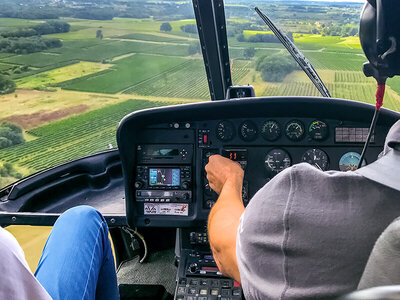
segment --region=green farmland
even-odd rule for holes
[[[31,141],[11,148],[0,150],[1,160],[25,167],[32,171],[39,170],[53,166],[91,154],[99,151],[108,149],[116,146],[116,131],[119,121],[127,114],[134,111],[147,108],[175,104],[180,102],[166,102],[139,100],[128,100],[119,104],[113,105],[59,121],[53,122],[48,125],[42,126],[28,132],[28,133],[36,138]]]
[[[184,58],[174,57],[152,56],[141,54],[137,54],[117,61],[114,66],[107,70],[89,75],[63,84],[63,88],[72,90],[94,92],[109,93],[114,94],[130,87],[136,84],[152,78],[159,74],[172,72],[186,61]],[[134,68],[135,72],[132,71]]]
[[[160,31],[161,20],[117,18],[105,21],[64,18],[71,26],[71,32],[45,35],[45,38],[57,38],[62,40],[62,47],[29,54],[0,53],[0,71],[15,81],[18,89],[12,94],[0,96],[3,108],[0,112],[0,122],[7,121],[22,127],[26,139],[25,143],[0,150],[0,167],[5,163],[10,163],[23,176],[87,155],[116,146],[115,133],[118,123],[124,115],[136,110],[157,106],[208,100],[210,96],[207,79],[201,54],[190,52],[199,40],[196,34],[184,32],[179,27],[194,23],[193,19],[169,21],[173,29],[168,32]],[[362,64],[366,61],[356,37],[323,36],[319,34],[306,34],[293,32],[294,41],[314,65],[334,97],[350,99],[370,103],[374,102],[375,84],[373,80],[365,78],[362,72]],[[231,35],[228,40],[233,83],[237,85],[253,84],[257,96],[289,96],[298,95],[321,96],[304,73],[295,71],[286,76],[282,82],[264,82],[255,67],[257,59],[262,56],[286,52],[279,43],[239,41]],[[389,87],[385,100],[385,107],[400,111],[400,80],[395,79],[388,82]],[[15,29],[35,25],[42,20],[0,19],[0,30]],[[245,59],[244,49],[254,48],[255,57]],[[244,32],[246,38],[265,32],[257,30]],[[15,178],[0,181],[0,186],[12,182]],[[95,38],[98,30],[102,32],[102,38]],[[244,22],[233,18],[230,22]],[[291,28],[296,28],[292,23]]]

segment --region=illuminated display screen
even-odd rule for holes
[[[152,148],[148,149],[148,154],[152,156],[178,156],[179,154],[179,150],[177,149],[150,149]]]
[[[247,161],[247,150],[240,149],[238,150],[228,150],[224,149],[222,155],[227,158],[234,161]]]
[[[152,186],[179,186],[180,184],[180,169],[178,168],[150,168],[149,171],[149,185]]]

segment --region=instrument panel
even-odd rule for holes
[[[118,132],[118,141],[124,170],[128,219],[134,226],[154,226],[185,227],[200,225],[207,219],[210,208],[216,203],[217,195],[209,186],[204,168],[212,154],[219,154],[239,163],[245,172],[242,194],[244,205],[248,204],[254,194],[280,172],[294,164],[307,163],[322,171],[334,170],[345,171],[354,170],[358,164],[363,145],[368,133],[370,119],[364,111],[364,116],[352,114],[358,110],[360,114],[364,110],[373,112],[372,107],[365,104],[342,100],[332,104],[325,100],[298,99],[285,105],[286,111],[270,111],[275,105],[256,100],[217,101],[221,103],[206,103],[176,106],[135,113],[123,120]],[[382,150],[387,132],[398,117],[396,113],[385,111],[386,117],[385,122],[378,123],[363,165],[374,161]],[[295,106],[301,102],[314,101],[321,106],[351,105],[353,111],[348,110],[343,115],[318,107],[314,110],[302,110]],[[281,104],[287,101],[279,97],[274,104]],[[213,108],[221,105],[225,110],[212,111]],[[201,110],[194,114],[196,108]]]

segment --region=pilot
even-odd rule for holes
[[[209,216],[208,230],[211,249],[221,272],[240,282],[246,299],[279,299],[330,298],[356,290],[369,256],[376,240],[384,230],[400,213],[400,181],[396,175],[396,170],[400,170],[400,120],[392,126],[387,136],[383,155],[375,162],[356,171],[341,172],[337,171],[324,172],[306,163],[297,164],[283,171],[277,175],[256,193],[246,208],[243,205],[241,196],[244,173],[239,164],[219,155],[212,155],[206,167],[207,177],[211,188],[220,195]]]

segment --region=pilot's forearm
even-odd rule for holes
[[[240,278],[236,256],[236,238],[240,220],[240,216],[243,214],[244,208],[241,197],[242,191],[242,178],[234,178],[227,180],[222,189],[218,200],[211,210],[208,221],[208,230],[210,245],[216,262],[222,273],[231,277],[240,282]]]

